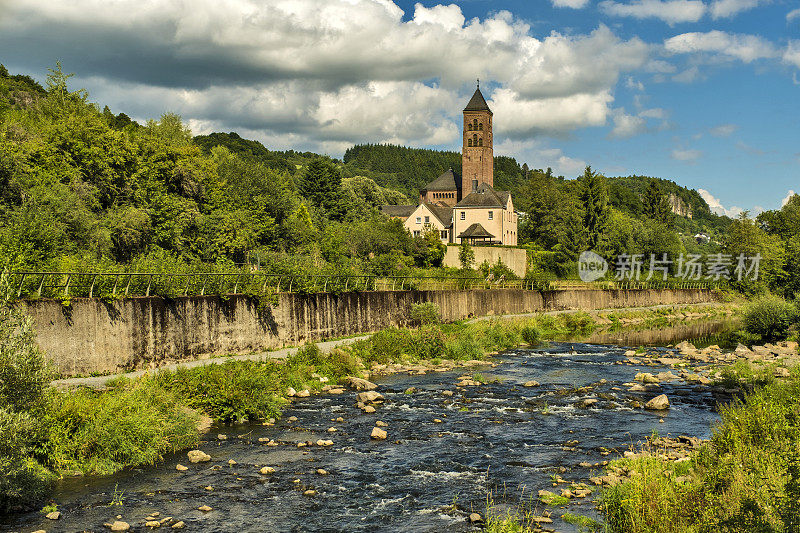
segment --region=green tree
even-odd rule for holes
[[[784,270],[785,250],[783,241],[776,235],[771,235],[763,231],[752,219],[748,218],[748,213],[744,212],[735,220],[731,223],[723,237],[722,243],[724,252],[731,255],[735,264],[739,255],[747,257],[760,256],[758,281],[744,279],[740,282],[735,279],[731,282],[735,287],[746,292],[751,293],[771,287],[780,290],[786,274]]]
[[[673,217],[672,208],[667,195],[663,193],[656,180],[651,180],[643,196],[642,202],[645,216],[651,219],[659,222],[667,226],[671,226],[674,222]]]
[[[587,244],[589,248],[599,252],[605,251],[606,241],[606,234],[609,215],[608,194],[604,177],[593,171],[590,166],[586,166],[584,173],[580,180],[582,187],[580,198],[583,205],[584,213],[583,219],[584,227],[587,237]]]
[[[300,183],[300,191],[302,195],[311,201],[313,205],[322,208],[330,218],[336,220],[340,219],[343,213],[341,186],[341,173],[331,161],[320,158],[311,162],[307,167]]]
[[[474,251],[471,246],[467,240],[463,240],[459,246],[459,261],[462,269],[466,270],[471,269],[475,261],[475,255]]]

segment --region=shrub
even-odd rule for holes
[[[42,394],[52,375],[41,352],[35,342],[35,337],[30,318],[25,316],[15,308],[0,305],[0,405],[9,408],[13,411],[24,411],[41,400]]]
[[[777,296],[769,295],[754,300],[746,307],[744,313],[744,327],[747,332],[760,336],[762,340],[769,341],[784,339],[788,336],[790,327],[798,323],[800,316],[797,307]]]
[[[437,305],[431,302],[424,302],[426,303],[412,304],[410,313],[410,317],[414,324],[419,325],[435,324],[441,321],[440,311]]]
[[[484,353],[473,334],[466,332],[458,335],[447,343],[444,350],[444,357],[454,360],[468,360],[481,359],[484,357]]]
[[[55,470],[79,471],[89,474],[111,474],[125,467],[155,463],[165,454],[191,446],[198,440],[197,414],[183,406],[176,394],[164,389],[157,379],[145,377],[135,381],[120,380],[114,388],[104,392],[82,389],[68,393],[63,393],[53,390],[48,391],[46,408],[39,415],[42,421],[43,433],[41,442],[37,446],[36,454],[47,458],[48,465]]]
[[[526,325],[522,327],[522,328],[520,333],[524,342],[530,345],[534,345],[538,343],[541,338],[542,334],[540,330],[536,326]]]
[[[159,372],[154,379],[167,390],[173,392],[190,407],[204,412],[216,420],[228,422],[277,416],[282,402],[281,396],[284,383],[280,376],[287,371],[275,362],[227,361],[221,364],[213,364],[189,369],[180,368],[174,372],[166,371]]]
[[[0,407],[0,511],[8,511],[18,505],[29,503],[46,495],[55,476],[30,455],[35,442],[38,425],[32,417],[26,413],[16,413]]]

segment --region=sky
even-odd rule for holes
[[[340,158],[353,143],[389,143],[460,151],[461,112],[480,78],[480,87],[494,113],[495,155],[509,155],[532,168],[551,168],[570,179],[579,175],[587,164],[608,176],[643,175],[665,178],[699,191],[717,213],[730,215],[778,208],[800,185],[800,0],[471,0],[453,3],[355,0],[0,0],[0,61],[13,73],[25,73],[41,81],[58,60],[73,77],[70,87],[88,89],[91,100],[141,121],[169,112],[179,113],[195,134],[233,130],[272,149],[312,150]]]

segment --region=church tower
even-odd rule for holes
[[[492,113],[478,87],[463,112],[463,136],[462,159],[461,194],[463,198],[479,187],[483,182],[493,187],[493,146]]]

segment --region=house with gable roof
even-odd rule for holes
[[[474,244],[517,245],[518,216],[515,212],[510,192],[493,189],[493,137],[492,112],[478,87],[463,111],[462,170],[460,175],[450,168],[420,190],[420,203],[416,206],[382,206],[381,211],[388,216],[402,219],[407,230],[417,237],[430,229],[437,231],[443,243],[459,244],[464,241]]]

